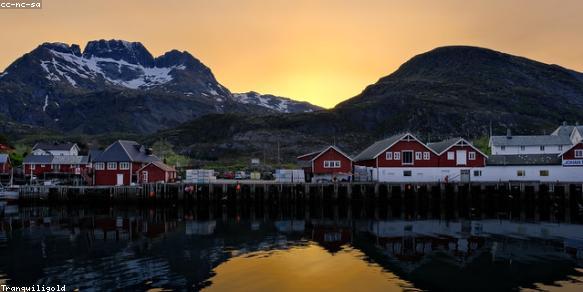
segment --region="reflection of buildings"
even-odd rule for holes
[[[216,226],[217,222],[215,220],[209,221],[198,221],[188,220],[187,222],[186,220],[185,233],[187,235],[210,235],[214,233]]]
[[[344,245],[352,243],[353,239],[352,227],[350,221],[347,222],[321,219],[312,219],[310,223],[310,229],[306,232],[310,239],[316,242],[330,252],[333,253],[340,251]]]
[[[580,259],[583,252],[583,226],[570,224],[527,223],[493,220],[450,222],[434,220],[425,220],[421,221],[372,221],[368,228],[360,229],[374,235],[377,244],[385,254],[397,261],[402,269],[410,272],[422,266],[427,257],[434,253],[446,254],[459,265],[465,265],[485,252],[490,252],[493,260],[507,260],[522,261],[530,260],[547,255],[561,255],[568,254]]]

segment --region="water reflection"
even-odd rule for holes
[[[461,217],[459,210],[453,210],[422,212],[418,210],[400,211],[389,205],[381,207],[370,204],[324,205],[261,205],[138,206],[12,206],[0,216],[0,284],[19,285],[65,285],[69,288],[98,291],[117,289],[141,291],[156,288],[183,290],[282,290],[287,291],[310,290],[368,290],[497,291],[522,289],[549,290],[583,290],[583,226],[576,213],[566,221],[571,223],[536,221],[537,216],[513,218],[493,209],[494,220],[485,215]]]

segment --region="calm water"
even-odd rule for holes
[[[444,208],[435,211],[411,212],[393,206],[377,207],[373,205],[324,205],[274,205],[136,206],[8,206],[0,218],[0,283],[17,286],[34,284],[61,285],[86,291],[204,290],[211,291],[330,291],[418,291],[491,291],[524,290],[583,291],[583,227],[580,214],[543,219],[534,211],[514,216],[507,210],[479,214],[470,210],[465,218],[459,215],[463,210]]]

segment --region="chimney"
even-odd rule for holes
[[[507,133],[506,135],[507,139],[512,139],[511,129],[509,128],[507,129]]]

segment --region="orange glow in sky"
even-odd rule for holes
[[[79,44],[83,47],[87,41],[97,39],[121,39],[141,42],[156,56],[172,49],[187,50],[210,67],[219,81],[233,92],[242,92],[251,90],[304,100],[326,107],[330,107],[361,92],[366,86],[391,73],[412,56],[439,46],[452,45],[472,45],[490,48],[583,71],[583,1],[575,0],[552,1],[538,0],[488,0],[482,1],[450,0],[430,1],[412,0],[402,1],[380,0],[212,0],[117,1],[109,0],[43,0],[43,10],[0,10],[0,71],[14,60],[43,42],[54,41]]]

